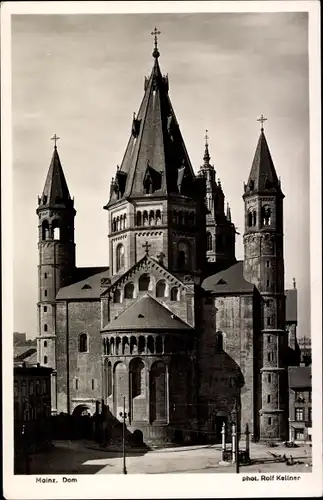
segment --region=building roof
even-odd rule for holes
[[[34,346],[26,345],[22,345],[24,346],[14,346],[14,360],[17,361],[26,361],[30,362],[32,360],[36,362],[37,362],[37,348]]]
[[[65,177],[56,146],[54,148],[50,165],[46,179],[44,188],[40,202],[43,209],[44,208],[50,206],[70,207],[73,203],[70,195]]]
[[[243,276],[243,261],[239,261],[226,269],[222,270],[215,274],[208,277],[202,282],[202,286],[204,290],[219,294],[234,293],[252,293],[254,289],[254,285],[245,280]]]
[[[290,289],[285,291],[286,297],[286,322],[297,323],[297,290],[295,287],[294,289]]]
[[[311,367],[300,366],[288,367],[289,387],[292,388],[299,389],[303,388],[307,388],[312,386],[312,382]]]
[[[165,330],[172,331],[176,330],[180,331],[187,330],[191,331],[192,327],[177,316],[171,311],[157,300],[147,293],[140,298],[126,309],[117,317],[110,322],[102,331],[139,330]]]
[[[280,185],[267,142],[263,129],[261,131],[254,157],[247,185],[245,188],[245,195],[257,193],[278,193],[282,194]]]
[[[95,268],[83,268],[85,269],[83,276],[88,274],[88,276],[84,279],[79,280],[68,286],[62,287],[58,292],[56,298],[58,300],[82,300],[99,299],[100,295],[104,289],[101,280],[105,278],[109,281],[110,277],[109,267],[105,267],[99,268]],[[76,276],[82,276],[83,271],[84,270],[80,269],[80,274],[76,273]],[[91,269],[93,270],[95,274],[91,275]],[[97,272],[100,268],[101,272]]]
[[[187,194],[188,196],[194,192],[193,186],[196,179],[193,170],[179,127],[168,93],[169,84],[167,76],[162,76],[158,61],[159,53],[154,52],[154,63],[150,77],[145,79],[144,96],[137,115],[133,119],[131,134],[121,165],[117,168],[116,177],[112,181],[110,196],[110,200],[106,208],[115,202],[123,198],[139,197],[147,194],[146,187],[151,197],[174,193]]]
[[[53,368],[42,366],[39,364],[34,364],[22,362],[14,362],[14,375],[33,376],[41,375],[45,375],[49,376],[54,370]]]

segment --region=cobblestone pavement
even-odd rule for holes
[[[121,451],[103,451],[94,443],[78,441],[56,441],[53,449],[46,452],[37,453],[30,456],[30,474],[70,474],[74,475],[81,474],[121,474],[123,464]],[[137,450],[127,450],[126,465],[128,474],[146,473],[151,474],[178,473],[235,473],[235,466],[219,466],[221,458],[221,449],[219,445],[206,445],[202,446],[181,447],[143,451]],[[285,472],[289,473],[306,472],[311,472],[311,448],[303,447],[287,449],[281,446],[273,448],[269,448],[264,445],[252,443],[250,453],[253,464],[240,467],[240,474],[262,472]],[[293,456],[297,463],[292,466],[282,463],[275,463],[271,454]],[[239,449],[245,449],[242,442]]]

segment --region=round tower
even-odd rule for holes
[[[56,369],[56,305],[55,300],[58,290],[71,282],[75,267],[74,220],[75,215],[74,202],[71,198],[60,161],[55,140],[55,145],[42,196],[38,198],[38,207],[36,211],[39,221],[38,226],[39,230],[38,245],[39,254],[38,277],[38,325],[37,348],[37,360],[41,365]],[[56,393],[55,380],[53,376],[52,387],[52,412],[56,410]]]
[[[260,338],[256,339],[258,355],[256,361],[256,383],[260,389],[258,402],[260,439],[285,439],[287,431],[288,405],[287,397],[288,393],[286,358],[288,340],[285,328],[285,302],[284,279],[283,238],[283,195],[266,140],[262,126],[259,140],[249,178],[243,197],[245,203],[244,264],[244,278],[256,286],[260,294],[260,321],[261,329]]]

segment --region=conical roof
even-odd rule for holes
[[[169,84],[167,76],[162,76],[158,60],[159,52],[154,52],[154,63],[150,77],[145,79],[145,93],[137,115],[133,119],[131,134],[122,163],[117,169],[116,178],[113,180],[109,204],[123,197],[140,197],[146,194],[154,196],[159,196],[172,193],[189,194],[193,193],[193,187],[195,176],[191,164],[168,93]]]
[[[41,200],[42,205],[50,206],[57,205],[70,205],[71,201],[71,197],[68,188],[67,184],[56,146],[55,145],[53,153],[44,188],[42,195]]]
[[[267,142],[263,129],[261,131],[254,157],[247,185],[245,190],[245,194],[265,193],[272,193],[274,192],[282,194],[280,185]]]
[[[170,331],[177,330],[183,331],[188,330],[192,330],[191,326],[183,321],[149,294],[145,294],[121,313],[118,317],[112,320],[103,330],[106,331],[112,331],[129,330],[133,331],[138,330],[166,330]]]

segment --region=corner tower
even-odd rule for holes
[[[285,329],[284,261],[283,256],[283,195],[271,156],[262,125],[265,120],[261,115],[261,131],[248,181],[244,188],[245,218],[244,249],[244,276],[246,280],[256,285],[261,296],[262,309],[261,314],[261,338],[259,343],[260,349],[256,362],[257,367],[255,376],[259,378],[261,390],[258,403],[260,424],[260,439],[286,439],[288,411],[288,404],[286,400],[287,388],[287,372],[286,368],[287,336]]]
[[[205,179],[206,187],[205,206],[206,204],[206,258],[209,263],[226,263],[231,264],[235,262],[235,227],[231,220],[231,211],[228,203],[225,211],[225,198],[220,179],[216,180],[216,172],[214,167],[210,162],[210,157],[208,141],[208,132],[206,129],[205,142],[205,150],[203,158],[204,162],[199,171],[199,177]]]
[[[154,63],[150,77],[145,79],[144,88],[144,96],[138,112],[133,117],[130,138],[121,165],[117,167],[116,175],[111,184],[109,201],[105,207],[109,214],[109,241],[110,259],[112,275],[124,272],[144,256],[146,240],[150,242],[150,255],[155,258],[159,256],[165,267],[176,274],[196,273],[204,267],[205,257],[205,209],[204,204],[205,186],[204,179],[196,178],[168,95],[169,87],[168,76],[163,76],[159,66],[159,51],[157,47],[157,30],[154,30],[155,46],[153,52]]]
[[[71,283],[75,267],[74,220],[75,215],[74,202],[71,198],[61,164],[56,144],[58,137],[54,135],[55,145],[42,196],[38,198],[38,207],[36,211],[39,222],[38,226],[39,230],[38,244],[39,254],[38,277],[39,290],[38,295],[38,324],[37,351],[38,363],[56,369],[56,310],[55,297],[60,288]],[[52,395],[52,411],[56,410],[56,388],[53,378]]]

